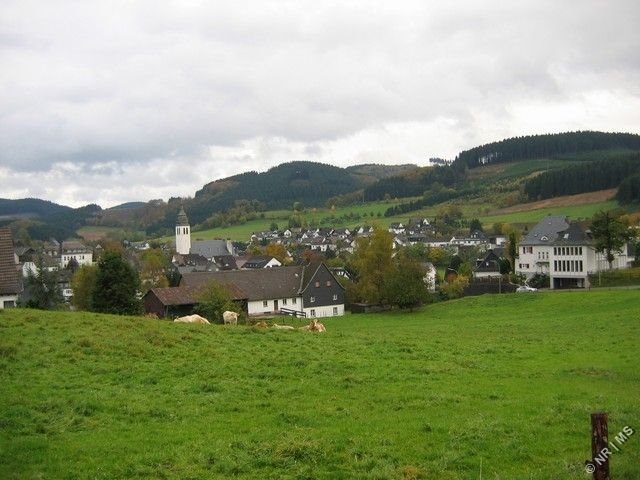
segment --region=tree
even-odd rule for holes
[[[508,239],[507,252],[508,258],[511,264],[511,271],[515,273],[515,263],[517,256],[517,235],[515,231],[511,231],[508,236],[509,240]]]
[[[195,297],[198,303],[195,309],[198,313],[209,319],[213,323],[221,323],[224,311],[238,311],[237,306],[233,303],[231,295],[225,285],[215,282],[209,282]]]
[[[447,299],[459,298],[463,296],[464,290],[469,284],[469,277],[459,275],[455,277],[455,278],[448,282],[446,282],[441,286],[441,290],[442,294],[446,296]]]
[[[615,253],[621,253],[625,243],[632,239],[633,235],[629,229],[627,223],[622,219],[620,214],[612,211],[600,211],[594,215],[591,226],[591,230],[594,241],[594,247],[596,252],[605,254],[610,270],[615,259]]]
[[[125,315],[134,315],[141,313],[141,306],[137,296],[139,284],[139,277],[131,265],[124,260],[121,253],[111,250],[105,252],[98,265],[95,289],[93,293],[93,309],[97,312]]]
[[[97,267],[93,266],[85,265],[76,270],[72,278],[71,285],[73,292],[72,304],[79,310],[92,311],[93,309],[93,294],[95,290],[97,273]]]
[[[62,294],[58,285],[58,270],[51,271],[45,268],[40,258],[35,272],[29,271],[25,284],[25,291],[24,295],[27,299],[26,304],[27,308],[48,309],[53,309],[60,305],[63,301]]]
[[[430,297],[427,286],[424,280],[425,273],[416,259],[411,257],[408,252],[402,251],[395,257],[393,267],[386,278],[385,285],[385,296],[387,297],[389,304],[398,306],[401,309],[412,309],[426,302]]]
[[[354,286],[354,296],[356,300],[372,303],[385,303],[387,299],[385,295],[385,280],[392,270],[392,248],[393,238],[392,234],[382,228],[375,228],[371,236],[358,238],[356,247],[351,262],[352,269],[356,272],[356,282]]]
[[[265,247],[265,254],[275,258],[283,264],[284,264],[287,257],[287,251],[284,245],[276,243],[271,243]]]
[[[142,290],[145,292],[152,288],[169,286],[169,281],[167,277],[166,272],[168,265],[168,260],[160,249],[147,249],[141,255],[141,260],[140,277]]]
[[[470,221],[469,228],[470,233],[471,235],[474,231],[478,231],[483,232],[483,226],[480,220],[476,218],[475,218]]]

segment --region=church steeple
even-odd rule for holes
[[[182,205],[177,217],[176,228],[176,252],[179,254],[189,254],[191,247],[191,241],[189,221],[183,206]]]

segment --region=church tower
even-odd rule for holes
[[[189,221],[183,207],[181,207],[180,211],[177,218],[176,227],[176,239],[175,237],[176,252],[179,254],[189,254],[191,249],[191,241],[190,228]]]

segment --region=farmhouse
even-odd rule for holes
[[[344,289],[325,265],[321,263],[290,267],[277,267],[265,269],[207,272],[192,272],[184,273],[179,287],[151,289],[143,298],[145,311],[163,317],[189,314],[197,302],[197,293],[210,283],[215,282],[226,286],[235,302],[239,304],[250,316],[284,313],[312,317],[340,316],[344,314]]]
[[[187,287],[193,290],[201,289],[211,282],[217,283],[230,287],[235,301],[239,301],[249,316],[284,313],[295,314],[302,316],[313,317],[340,316],[344,314],[344,290],[330,270],[322,262],[303,266],[279,267],[231,271],[185,273],[182,277],[179,287]]]
[[[588,274],[594,273],[608,269],[608,263],[604,255],[595,251],[590,231],[586,230],[576,222],[570,222],[566,216],[548,216],[537,224],[522,240],[519,245],[519,256],[516,266],[516,272],[523,274],[529,278],[538,273],[549,275],[551,288],[589,288]],[[627,246],[623,252],[615,257],[613,268],[628,268]]]
[[[0,309],[16,307],[18,295],[22,292],[23,288],[19,271],[18,259],[14,249],[13,241],[11,232],[8,227],[0,227]]]
[[[476,261],[476,265],[473,271],[473,279],[497,277],[501,276],[500,267],[500,258],[493,250],[489,250],[483,258]]]

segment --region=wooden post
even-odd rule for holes
[[[607,413],[601,412],[591,414],[592,440],[592,454],[593,476],[594,480],[610,480],[609,465],[609,458],[611,452],[608,446],[608,417]]]

